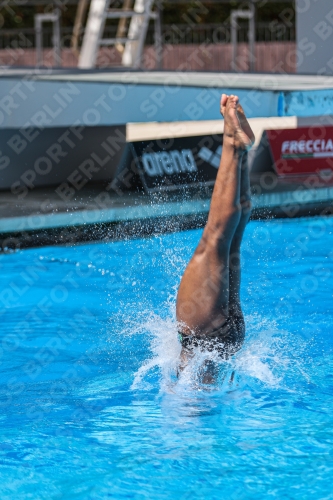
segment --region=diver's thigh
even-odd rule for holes
[[[185,326],[192,330],[204,333],[212,330],[220,326],[225,321],[228,316],[229,294],[229,253],[227,249],[224,253],[220,251],[208,251],[204,254],[199,255],[195,254],[188,265],[181,281],[177,298],[176,310],[177,320]]]

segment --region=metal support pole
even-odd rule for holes
[[[43,60],[42,53],[42,31],[41,20],[39,15],[35,15],[35,31],[36,51],[36,66],[38,67],[42,64]]]
[[[231,32],[232,54],[232,69],[236,69],[237,43],[238,19],[249,19],[249,35],[248,33],[249,41],[249,70],[254,72],[255,56],[254,52],[255,36],[254,11],[254,7],[251,2],[251,10],[238,10],[232,11],[231,16]]]
[[[236,11],[231,12],[231,34],[232,54],[232,60],[231,58],[232,69],[235,70],[236,68],[237,45],[237,27],[238,29],[237,20]]]
[[[249,19],[249,31],[248,35],[249,43],[249,68],[250,72],[254,72],[255,68],[255,5],[252,0],[250,1],[249,7],[252,15]]]
[[[122,63],[124,66],[138,68],[140,67],[143,53],[143,48],[146,34],[150,17],[151,19],[151,10],[154,0],[135,0],[134,7],[135,13],[140,15],[133,16],[131,20],[128,32],[128,37],[129,41],[125,43],[125,48],[122,59]]]
[[[96,61],[98,52],[99,44],[104,28],[106,18],[105,13],[109,6],[109,0],[91,0],[90,8],[79,59],[78,64],[78,68],[94,68]]]
[[[161,22],[161,1],[159,0],[156,4],[156,14],[154,28],[155,26],[154,40],[155,44],[156,60],[156,69],[162,69],[163,53],[162,39]]]
[[[61,50],[60,27],[60,9],[55,9],[53,13],[47,14],[39,14],[35,15],[35,26],[36,48],[36,65],[38,66],[42,65],[43,61],[43,49],[42,30],[42,26],[43,22],[53,22],[53,41],[54,61],[55,65],[61,66]]]
[[[54,56],[54,60],[55,66],[61,66],[61,47],[60,26],[60,11],[57,7],[54,12],[53,29],[53,38]]]

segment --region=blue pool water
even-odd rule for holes
[[[242,299],[247,325],[247,339],[241,351],[227,363],[222,363],[216,384],[208,386],[199,382],[203,354],[199,352],[178,380],[175,374],[179,353],[174,316],[175,296],[182,272],[200,237],[200,230],[130,241],[26,250],[0,256],[1,280],[1,399],[1,466],[0,499],[170,499],[333,499],[333,379],[332,334],[333,218],[312,218],[287,221],[251,222],[247,228],[243,249]]]

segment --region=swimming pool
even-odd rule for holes
[[[2,281],[0,306],[1,322],[1,499],[94,499],[115,498],[248,499],[269,498],[306,499],[333,498],[333,380],[332,333],[333,217],[251,222],[247,227],[243,249],[242,297],[248,332],[245,346],[230,362],[221,366],[218,380],[212,387],[200,384],[201,353],[197,356],[177,381],[175,373],[179,348],[173,314],[176,290],[183,270],[201,234],[199,230],[137,240],[66,247],[37,248],[0,256]]]

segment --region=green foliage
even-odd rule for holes
[[[181,2],[177,3],[167,1],[163,2],[163,23],[168,24],[185,24],[187,15],[191,17],[191,12],[197,12],[201,19],[199,23],[207,24],[224,23],[230,16],[231,11],[235,9],[244,9],[248,8],[248,2],[231,1],[227,3],[211,2],[205,2],[202,4],[203,8],[197,6],[201,3],[194,1],[190,1],[185,3]],[[294,20],[295,14],[294,1],[278,2],[273,2],[265,0],[258,0],[256,3],[256,18],[258,22],[269,22],[277,19],[282,20],[286,11]]]
[[[248,2],[244,1],[242,2],[230,0],[229,2],[201,2],[197,0],[191,0],[187,2],[165,1],[162,3],[163,11],[163,16],[162,20],[163,24],[187,24],[189,20],[198,24],[208,24],[225,23],[229,18],[231,10],[238,8],[247,8]],[[2,2],[0,9],[0,27],[5,30],[16,29],[25,29],[34,27],[34,14],[41,12],[48,12],[54,8],[52,3],[46,3],[43,5],[30,5],[33,1],[29,0],[29,6],[26,5],[27,1],[21,0],[19,6],[17,2]],[[295,23],[294,1],[278,2],[273,2],[266,0],[257,0],[256,18],[257,22],[270,22],[277,19],[281,23],[286,16],[293,23]],[[77,5],[76,3],[63,2],[61,21],[62,27],[69,27],[73,26]],[[119,1],[117,7],[121,7]],[[59,5],[60,2],[54,5]]]

